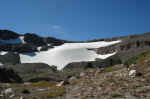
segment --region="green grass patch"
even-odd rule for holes
[[[105,67],[104,72],[109,72],[116,71],[120,69],[121,69],[121,67],[115,66],[111,66],[106,68]]]
[[[144,59],[149,58],[150,58],[150,51],[146,51],[148,52],[145,52],[141,54],[138,56],[131,57],[123,64],[130,66],[128,65],[135,64],[138,62],[143,62]]]
[[[62,88],[55,88],[54,90],[54,88],[50,90],[46,93],[42,94],[39,96],[41,99],[46,98],[47,99],[48,98],[52,98],[64,95],[66,91],[64,87],[60,87]]]
[[[111,96],[115,98],[122,98],[123,96],[119,93],[112,93]]]
[[[54,82],[41,81],[40,82],[32,83],[31,86],[38,87],[51,87],[56,86],[56,83]]]

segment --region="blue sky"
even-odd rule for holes
[[[21,33],[27,33],[25,32],[36,33],[42,36],[51,36],[63,39],[70,40],[87,40],[110,37],[125,35],[133,34],[137,34],[141,33],[150,32],[150,1],[148,0],[0,0],[0,29],[9,29]]]

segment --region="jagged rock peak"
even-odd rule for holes
[[[19,37],[19,34],[9,30],[0,30],[0,39],[4,40],[15,39]]]

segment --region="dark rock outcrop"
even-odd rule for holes
[[[31,79],[36,79],[40,77],[40,78],[44,77],[42,76],[45,75],[44,78],[46,76],[47,78],[46,74],[47,75],[50,77],[49,73],[50,74],[54,74],[53,73],[57,72],[57,69],[52,66],[51,68],[49,65],[42,63],[22,63],[24,64],[9,65],[5,65],[5,67],[9,67],[16,71],[18,74],[19,75],[21,76],[24,81],[29,81]]]
[[[45,43],[42,37],[40,37],[37,35],[28,33],[24,35],[24,41],[28,43],[33,45],[40,46],[45,45]]]
[[[12,31],[8,30],[0,30],[0,39],[3,40],[15,39],[19,37],[19,34],[16,33]]]
[[[14,32],[7,30],[0,30],[0,40],[4,40],[0,42],[0,51],[9,51],[21,53],[31,52],[35,52],[39,50],[37,50],[38,47],[42,47],[41,51],[45,51],[49,49],[55,47],[53,46],[58,46],[64,44],[66,42],[70,42],[68,41],[67,41],[51,37],[41,37],[35,34],[31,33],[27,33],[23,35],[20,35]],[[20,39],[20,43],[15,43],[13,42],[14,43],[9,42],[8,44],[7,40],[11,40],[9,39],[14,39],[18,40]],[[19,38],[19,36],[21,36],[25,38],[23,39],[25,43],[22,43],[21,40],[23,40]],[[6,41],[7,43],[5,43],[5,39]]]
[[[0,55],[0,62],[3,64],[8,64],[6,65],[10,64],[15,65],[15,64],[19,64],[20,62],[20,58],[19,54],[11,52],[8,52],[8,53],[4,55]]]
[[[37,47],[35,45],[29,44],[2,44],[4,45],[0,45],[0,51],[8,51],[21,53],[30,52],[36,52],[37,51]]]
[[[20,76],[11,68],[4,68],[0,67],[0,82],[3,83],[19,83],[23,82]]]
[[[21,53],[32,52],[36,52],[37,50],[36,46],[32,44],[20,44],[16,45],[13,45],[11,49],[11,51]]]
[[[51,44],[51,46],[58,46],[63,44],[68,41],[58,39],[51,37],[47,37],[49,38],[45,38],[45,42],[49,44]]]
[[[99,67],[99,68],[103,67],[112,66],[117,64],[121,64],[122,63],[121,59],[118,55],[117,53],[116,55],[115,55],[103,60],[101,59],[96,59],[96,61],[86,62],[74,62],[67,65],[63,70],[64,71],[78,70],[81,69],[94,68]]]

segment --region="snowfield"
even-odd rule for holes
[[[63,69],[66,65],[73,62],[90,61],[95,61],[96,58],[103,59],[105,59],[111,56],[116,54],[117,52],[112,53],[108,54],[102,55],[97,54],[96,52],[92,50],[88,50],[88,49],[93,48],[97,48],[104,47],[116,44],[122,42],[119,40],[115,41],[108,42],[102,41],[97,42],[81,43],[66,43],[60,46],[57,46],[52,49],[50,49],[47,51],[32,53],[30,53],[20,54],[20,58],[22,63],[45,63],[51,66],[53,65],[57,66],[58,71],[59,70]]]

